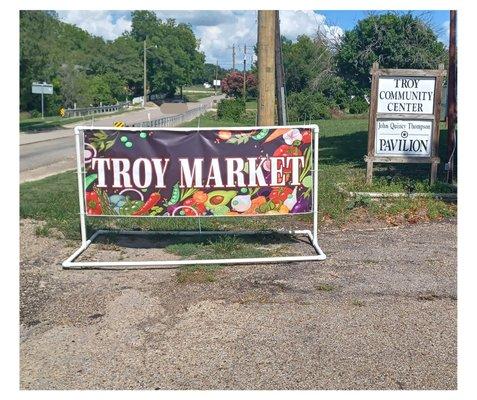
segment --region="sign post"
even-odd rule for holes
[[[41,83],[37,82],[33,82],[32,85],[32,93],[35,94],[41,94],[41,110],[42,118],[44,118],[44,94],[52,95],[53,93],[53,85],[49,84],[45,82]]]
[[[371,72],[371,101],[369,113],[368,150],[365,160],[367,164],[366,181],[369,185],[372,181],[374,163],[431,163],[430,180],[431,184],[435,182],[437,174],[437,167],[440,161],[438,154],[440,114],[443,78],[446,74],[443,64],[436,70],[384,69],[379,69],[378,63],[374,63]]]
[[[318,127],[314,125],[301,126],[224,128],[145,128],[75,127],[82,246],[63,263],[64,268],[133,267],[169,267],[178,265],[256,263],[324,260],[326,256],[318,244],[317,236],[318,146]],[[97,230],[88,240],[86,232],[86,218],[195,218],[199,218],[274,217],[292,218],[300,214],[313,214],[313,226],[312,230],[283,230],[288,234],[302,235],[308,239],[316,254],[309,255],[231,259],[187,260],[76,262],[76,258],[100,235],[115,233],[131,235],[154,233],[182,235],[213,234],[248,234],[261,233],[254,231],[201,231],[199,222],[199,231],[180,231],[154,232]]]

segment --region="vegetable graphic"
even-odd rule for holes
[[[302,197],[301,197],[294,206],[291,211],[294,213],[298,213],[305,212],[310,210],[310,202],[308,198]]]
[[[209,193],[207,201],[205,203],[205,207],[210,210],[215,214],[214,209],[220,206],[224,206],[229,203],[231,199],[237,195],[236,191],[215,190]]]
[[[152,193],[149,198],[143,205],[141,208],[133,212],[132,215],[143,215],[148,213],[158,202],[161,198],[160,194],[156,192],[157,193]]]
[[[229,131],[219,131],[217,135],[222,140],[226,140],[230,139],[231,135],[231,132]]]
[[[274,157],[284,157],[297,156],[301,156],[302,154],[301,150],[298,147],[290,145],[285,144],[278,147],[273,154]],[[291,166],[286,166],[286,163],[284,163],[283,168],[283,172],[287,173],[291,172]],[[277,163],[280,168],[281,160]]]
[[[86,190],[97,178],[97,174],[91,174],[86,176],[85,175],[84,184]]]
[[[311,143],[312,139],[311,131],[307,130],[303,132],[302,137],[302,143],[307,144]]]
[[[283,204],[287,207],[288,210],[294,209],[293,208],[297,202],[297,187],[295,187],[292,194],[290,195],[288,195],[287,199],[286,199]]]
[[[283,134],[283,138],[286,144],[291,145],[299,145],[301,142],[302,138],[302,134],[301,134],[299,129],[294,128],[289,130]]]
[[[240,212],[244,212],[248,210],[251,206],[252,203],[249,195],[238,195],[233,198],[231,202],[232,207],[235,211]]]
[[[144,202],[140,200],[132,200],[132,201],[128,199],[124,205],[120,208],[119,213],[121,215],[132,215],[141,208],[144,204]]]
[[[85,196],[86,198],[87,214],[90,215],[101,215],[102,213],[102,209],[101,202],[99,196],[96,192],[92,191],[90,192],[86,192]]]
[[[284,202],[293,191],[291,188],[287,187],[277,187],[273,188],[269,196],[270,199],[273,203],[278,204]]]
[[[253,135],[252,134],[252,139],[256,140],[257,141],[261,140],[266,137],[269,132],[269,129],[263,128],[265,129],[262,129],[257,133]]]
[[[278,138],[283,136],[283,134],[287,132],[290,129],[288,128],[279,128],[274,131],[274,132],[270,134],[264,142],[265,143],[271,142],[272,141]]]
[[[118,213],[119,213],[120,208],[127,202],[126,197],[122,195],[117,194],[115,195],[111,195],[109,198],[109,202],[112,208]]]

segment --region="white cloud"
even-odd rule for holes
[[[114,39],[122,34],[123,32],[131,29],[131,22],[129,14],[124,15],[114,18],[112,13],[108,11],[88,11],[70,10],[68,11],[58,11],[58,14],[61,20],[75,25],[83,29],[96,36],[101,36],[105,39],[110,40]]]
[[[232,45],[236,44],[236,66],[241,65],[243,58],[243,47],[247,44],[247,61],[250,60],[257,37],[257,11],[251,11],[217,10],[215,11],[156,11],[157,16],[162,19],[173,18],[177,21],[191,24],[193,31],[200,40],[200,50],[206,54],[207,61],[214,63],[218,60],[220,65],[231,68],[232,62]],[[95,35],[101,36],[107,39],[113,39],[120,35],[131,27],[130,14],[126,12],[98,11],[58,11],[60,18],[66,22],[72,23]],[[302,34],[313,35],[319,30],[329,37],[335,37],[343,35],[343,30],[337,26],[327,25],[325,17],[310,10],[306,11],[297,10],[295,11],[280,11],[280,18],[281,34],[292,40],[296,40],[297,36]]]

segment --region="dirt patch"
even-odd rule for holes
[[[456,222],[448,221],[384,229],[371,229],[369,225],[355,226],[351,229],[320,232],[320,244],[329,257],[326,261],[287,264],[228,266],[214,272],[214,279],[199,278],[184,283],[178,279],[179,270],[79,271],[60,269],[61,262],[71,254],[77,244],[35,235],[36,221],[21,220],[20,306],[21,332],[20,356],[22,389],[457,389],[456,315],[457,311],[456,266]],[[141,246],[123,248],[119,243],[100,243],[98,252],[90,257],[115,257],[140,258],[158,250]],[[309,244],[298,242],[293,244],[295,251],[304,251]],[[441,237],[451,238],[444,247],[441,243]]]

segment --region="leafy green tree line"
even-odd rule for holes
[[[199,42],[189,25],[178,23],[171,19],[164,21],[157,18],[155,13],[147,11],[132,11],[132,29],[111,42],[92,35],[76,26],[60,21],[56,13],[51,11],[20,11],[20,111],[36,110],[40,109],[40,96],[31,94],[31,84],[35,81],[44,81],[54,84],[54,95],[45,96],[46,115],[56,115],[60,107],[85,107],[90,105],[109,104],[143,94],[143,44],[146,39],[148,92],[169,95],[174,94],[177,87],[188,84],[202,82],[210,73],[210,68],[204,67],[205,55],[198,50]]]
[[[427,23],[420,18],[408,13],[390,13],[371,15],[359,21],[353,29],[348,31],[340,38],[335,38],[318,31],[315,37],[301,36],[294,43],[283,38],[282,45],[288,102],[289,119],[295,121],[320,118],[329,118],[333,112],[338,113],[346,112],[358,114],[365,112],[369,106],[364,96],[370,93],[370,77],[369,72],[373,62],[378,62],[382,68],[436,69],[439,63],[447,63],[447,50]]]

